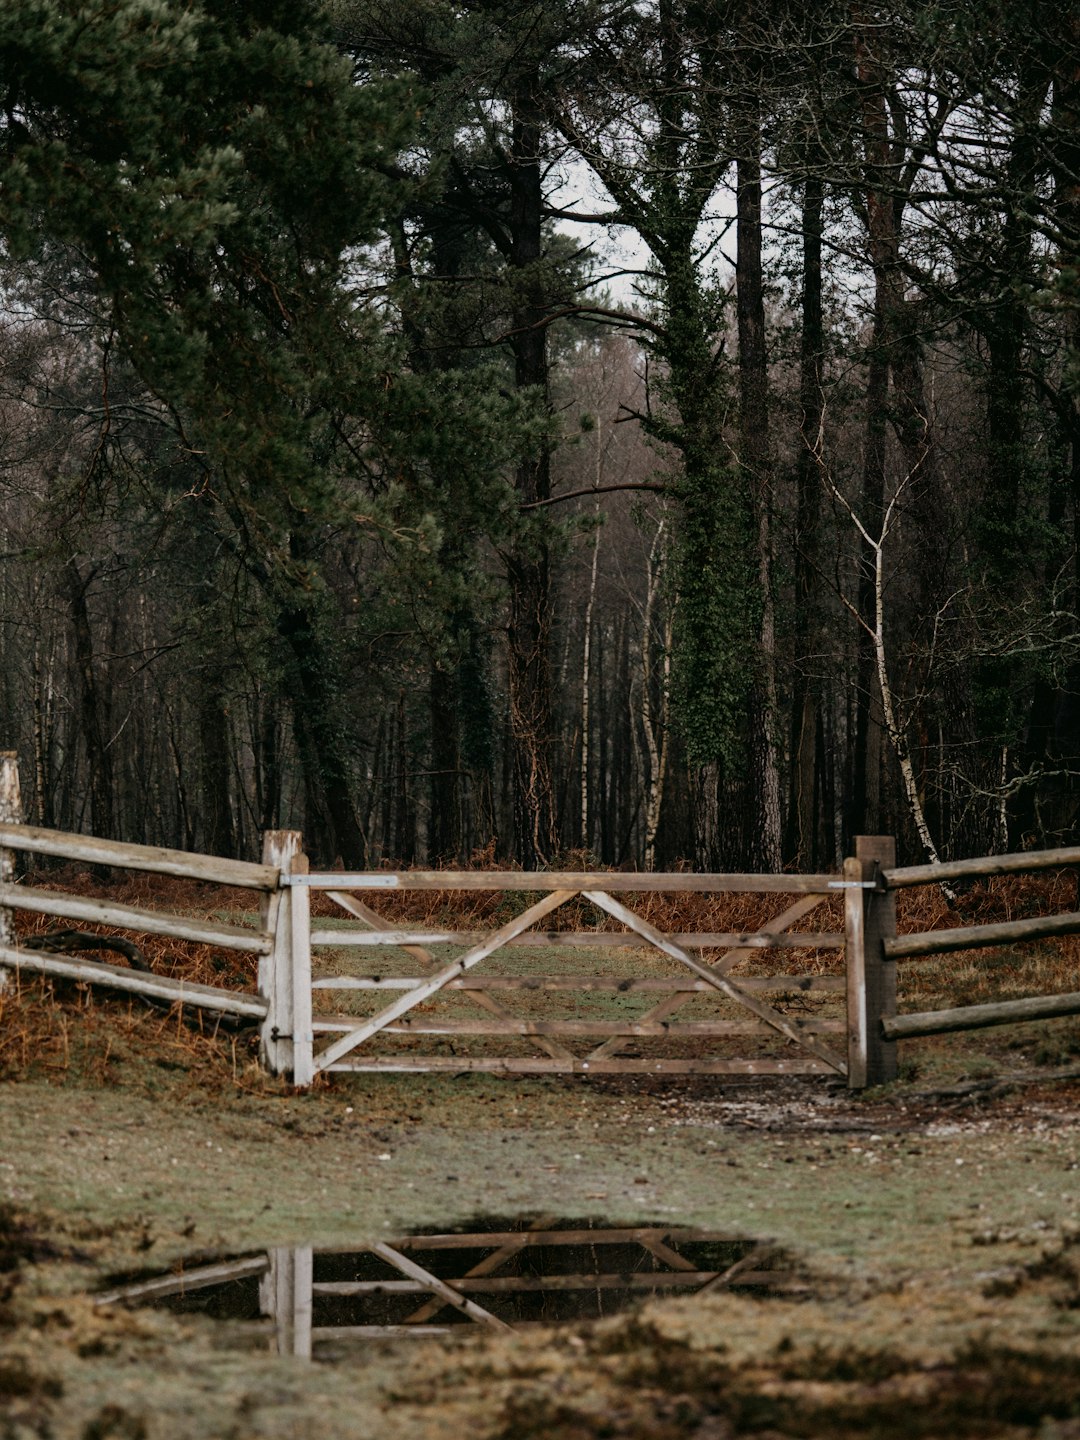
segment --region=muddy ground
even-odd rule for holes
[[[153,1019],[155,1042],[99,1005],[91,1020],[72,1019],[62,1067],[25,1067],[0,1085],[0,1435],[15,1437],[364,1437],[554,1437],[624,1437],[1037,1435],[1043,1440],[1080,1436],[1080,1130],[1072,1072],[1042,1069],[1006,1030],[972,1044],[916,1041],[904,1051],[915,1080],[858,1098],[822,1079],[653,1082],[434,1076],[345,1077],[302,1096],[258,1074],[242,1038],[193,1049],[172,1021]],[[281,1244],[358,1245],[424,1227],[448,1229],[477,1215],[541,1214],[706,1226],[779,1241],[807,1288],[779,1299],[727,1293],[648,1302],[639,1311],[587,1324],[499,1336],[469,1325],[451,1339],[378,1342],[346,1366],[313,1364],[269,1353],[269,1342],[233,1346],[213,1319],[95,1305],[89,1296],[112,1276],[164,1270],[186,1256],[243,1253]]]

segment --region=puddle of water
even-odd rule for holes
[[[699,1294],[729,1288],[761,1294],[789,1293],[799,1288],[783,1256],[769,1242],[725,1232],[663,1224],[616,1224],[542,1216],[525,1219],[485,1218],[446,1232],[418,1232],[357,1248],[275,1247],[263,1252],[184,1267],[168,1274],[120,1285],[96,1298],[99,1304],[156,1304],[178,1313],[204,1313],[280,1353],[321,1360],[340,1359],[369,1341],[438,1334],[463,1334],[463,1327],[478,1326],[501,1330],[594,1320],[637,1305],[651,1296]]]

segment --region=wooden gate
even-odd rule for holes
[[[304,873],[302,857],[282,857],[284,886],[289,890],[287,943],[264,963],[277,968],[263,992],[276,996],[266,1047],[275,1068],[291,1070],[296,1085],[308,1085],[318,1073],[373,1071],[618,1074],[848,1074],[848,1047],[860,1028],[862,976],[844,975],[845,942],[865,933],[864,901],[876,882],[865,875],[737,875],[479,872]],[[778,912],[759,928],[738,932],[665,932],[641,912],[656,895],[755,892],[778,896]],[[456,892],[458,915],[465,895],[497,897],[494,926],[486,929],[420,927],[390,921],[369,903],[375,897],[426,891]],[[739,963],[800,951],[798,973],[737,973]],[[334,914],[312,914],[312,896],[329,899]],[[856,1004],[843,1003],[853,982]]]

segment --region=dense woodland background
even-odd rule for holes
[[[831,868],[859,833],[896,832],[908,857],[948,857],[1080,840],[1080,19],[1068,5],[1002,0],[797,5],[713,0],[335,0],[330,7],[256,0],[9,0],[0,19],[0,744],[19,748],[28,820],[139,841],[255,857],[263,828],[298,826],[317,861],[351,866],[496,858],[534,867],[584,851],[603,864],[718,869]]]

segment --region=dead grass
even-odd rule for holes
[[[892,1353],[813,1350],[789,1361],[783,1353],[766,1356],[753,1368],[740,1368],[667,1341],[658,1331],[632,1336],[629,1324],[618,1338],[620,1347],[632,1339],[631,1357],[615,1369],[609,1355],[597,1354],[595,1363],[610,1374],[602,1403],[581,1398],[581,1388],[522,1385],[506,1399],[494,1440],[652,1440],[680,1440],[686,1436],[722,1440],[743,1434],[894,1440],[949,1435],[973,1439],[1047,1431],[1045,1422],[1068,1421],[1080,1414],[1080,1363],[983,1344],[967,1345],[929,1371]]]
[[[119,1067],[145,1064],[182,1069],[208,1080],[213,1074],[236,1077],[248,1067],[252,1054],[251,1037],[213,1015],[152,1003],[137,997],[116,998],[76,982],[13,974],[0,992],[0,1079],[43,1078],[57,1083],[67,1077],[98,1086],[115,1080]],[[251,893],[167,877],[122,872],[111,878],[72,866],[29,875],[28,885],[205,919],[220,918],[223,911],[251,910]],[[155,973],[222,988],[249,990],[255,987],[256,963],[253,956],[163,936],[139,934],[138,942],[149,968]],[[85,924],[16,911],[16,935],[21,939],[45,933],[58,926],[105,936],[131,935],[116,927]]]
[[[41,1079],[54,1084],[72,1083],[94,1087],[112,1085],[122,1078],[142,1089],[156,1089],[155,1078],[165,1072],[182,1072],[190,1088],[213,1093],[224,1087],[274,1089],[277,1082],[253,1069],[257,1044],[253,1031],[238,1032],[220,1025],[214,1016],[175,1007],[155,1008],[134,997],[115,998],[71,982],[15,977],[0,995],[0,1081]]]

